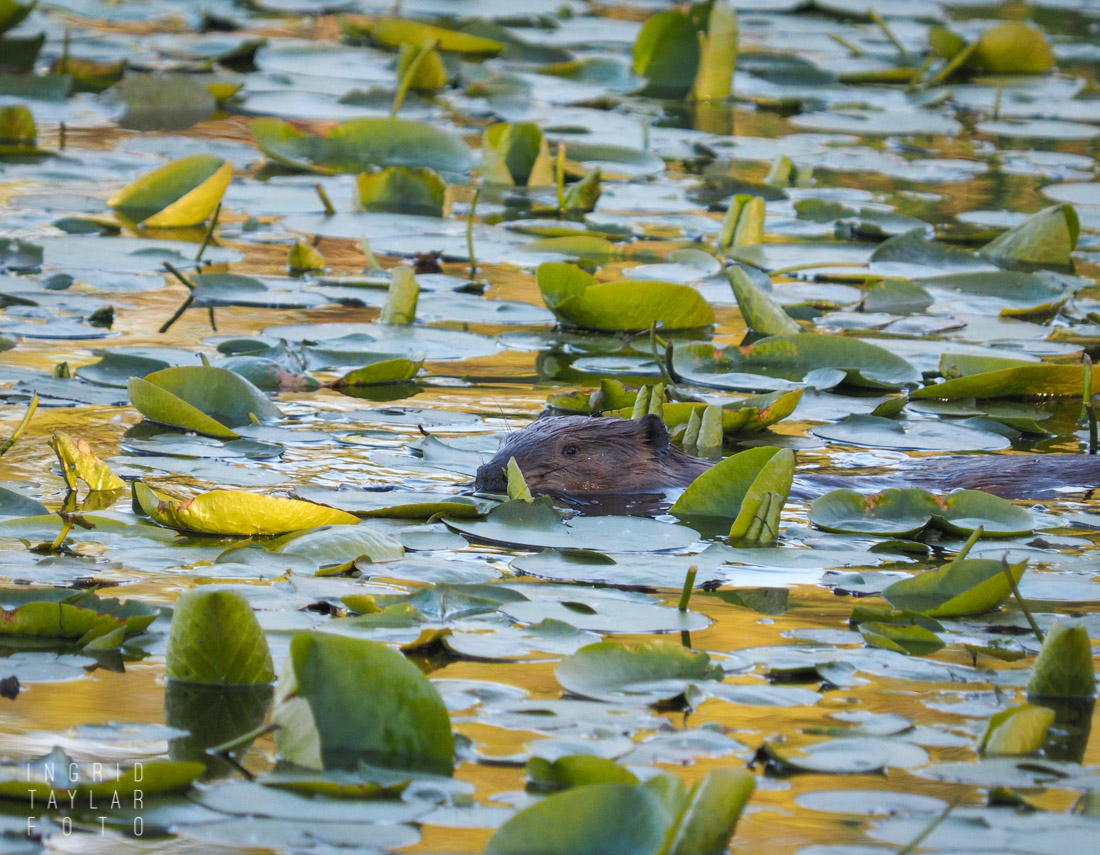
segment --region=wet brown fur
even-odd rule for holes
[[[713,463],[691,456],[672,445],[663,422],[656,416],[648,415],[640,419],[578,416],[542,417],[522,430],[509,434],[494,457],[478,469],[475,484],[477,491],[502,492],[506,489],[506,469],[510,456],[515,458],[532,492],[565,495],[607,492],[630,493],[659,492],[672,487],[686,486]]]
[[[522,430],[509,434],[494,457],[478,469],[474,489],[487,492],[505,492],[507,460],[514,456],[532,492],[572,496],[596,493],[654,493],[689,484],[715,462],[686,454],[672,444],[662,421],[654,415],[635,420],[609,417],[568,416],[539,418]],[[1100,457],[1085,454],[1042,454],[975,455],[914,459],[896,470],[880,475],[832,474],[799,472],[790,495],[794,500],[809,500],[832,489],[847,488],[863,492],[875,492],[892,487],[921,487],[941,494],[956,489],[979,489],[1007,498],[1054,498],[1064,487],[1088,492],[1100,486]]]

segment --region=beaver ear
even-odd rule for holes
[[[669,447],[670,439],[665,424],[661,418],[653,414],[648,414],[637,420],[638,428],[643,440],[647,444],[655,451],[664,451]]]

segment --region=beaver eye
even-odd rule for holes
[[[576,445],[571,444],[563,447],[562,453],[567,456],[575,456],[577,453],[577,449]]]

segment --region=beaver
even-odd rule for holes
[[[580,416],[545,416],[506,436],[494,458],[477,469],[474,487],[477,492],[505,492],[507,460],[514,456],[532,492],[568,497],[596,493],[660,493],[671,488],[686,486],[717,461],[693,457],[673,445],[662,419],[653,414],[638,419]],[[1100,457],[1080,454],[1047,453],[1039,454],[975,455],[913,459],[906,468],[879,475],[797,472],[790,496],[797,501],[807,501],[834,489],[847,488],[869,493],[893,487],[920,487],[941,494],[956,489],[978,489],[1009,499],[1053,497],[1064,488],[1090,491],[1100,485]]]
[[[510,457],[514,457],[532,492],[566,496],[590,493],[657,493],[673,487],[685,487],[715,462],[689,455],[672,444],[664,423],[658,416],[650,414],[638,419],[604,418],[585,416],[555,416],[538,418],[523,429],[507,435],[493,458],[478,468],[474,487],[477,492],[504,492],[506,488],[506,468]]]

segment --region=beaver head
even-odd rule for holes
[[[564,495],[597,492],[659,492],[671,487],[686,485],[709,466],[710,462],[689,456],[672,445],[663,421],[655,415],[647,415],[639,419],[579,416],[545,417],[537,419],[522,430],[507,435],[495,456],[477,470],[475,485],[476,491],[503,492],[506,488],[506,468],[510,457],[514,457],[532,492]]]

